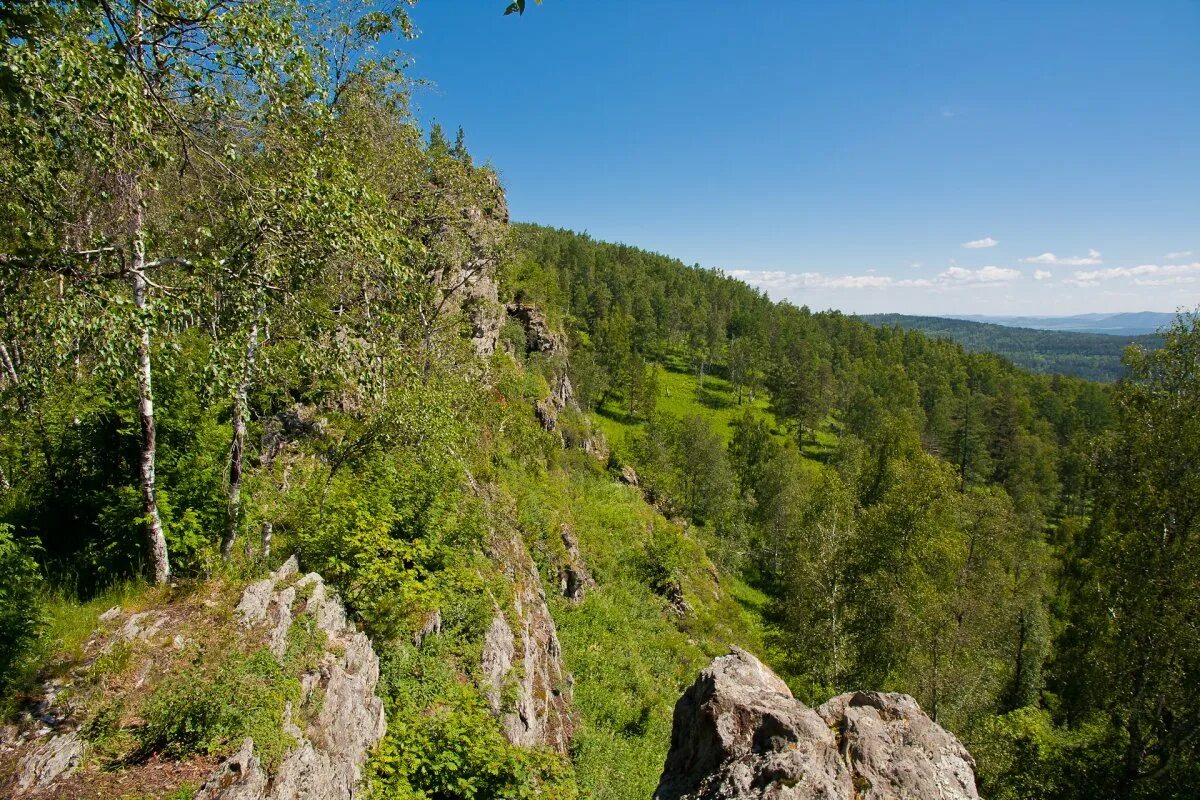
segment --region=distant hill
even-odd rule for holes
[[[950,318],[1010,327],[1044,330],[1107,334],[1121,336],[1135,336],[1156,333],[1173,322],[1175,315],[1171,313],[1157,312],[1125,312],[1112,314],[1095,313],[1069,316],[1001,316],[979,315],[954,315]]]
[[[1109,382],[1119,379],[1125,372],[1120,358],[1127,345],[1136,343],[1151,349],[1161,346],[1161,339],[1157,334],[1121,335],[1014,327],[995,323],[985,323],[964,319],[887,314],[863,315],[868,322],[880,326],[896,326],[954,340],[969,350],[992,352],[1002,356],[1019,365],[1038,372],[1064,374],[1092,380]],[[1150,316],[1150,312],[1143,314],[1114,315],[1124,317]]]

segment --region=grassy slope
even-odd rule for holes
[[[552,612],[557,622],[566,666],[574,677],[575,706],[581,719],[571,757],[579,786],[597,800],[650,796],[655,788],[670,741],[671,717],[675,702],[701,669],[735,643],[772,660],[768,647],[767,597],[735,576],[721,573],[708,556],[707,532],[667,521],[633,489],[615,481],[600,465],[578,452],[566,451],[557,465],[542,469],[509,462],[496,477],[514,501],[519,524],[542,571]],[[114,604],[133,610],[161,602],[160,591],[133,582],[83,604],[54,600],[43,652],[29,673],[49,667],[50,675],[69,669],[97,624],[98,615]],[[698,414],[708,417],[727,441],[732,435],[731,423],[747,406],[775,423],[764,394],[739,406],[728,382],[716,375],[705,378],[705,395],[698,394],[696,377],[676,366],[661,372],[659,410],[676,415]],[[558,535],[564,524],[573,530],[584,558],[599,585],[580,603],[571,603],[557,594]],[[666,563],[674,568],[690,611],[681,617],[650,586],[654,567]],[[617,448],[645,423],[627,419],[613,404],[593,416]],[[824,432],[806,451],[819,458],[836,440]],[[436,691],[427,681],[433,704],[457,702],[453,693]]]
[[[541,567],[568,670],[573,674],[575,703],[581,723],[574,739],[572,758],[580,786],[598,800],[650,796],[656,786],[670,740],[671,716],[675,701],[703,666],[735,644],[760,652],[764,646],[763,624],[757,609],[762,600],[755,591],[730,576],[720,575],[708,557],[699,534],[667,521],[644,501],[639,493],[595,469],[579,464],[537,475],[515,468],[502,482],[514,493],[527,540]],[[554,543],[564,525],[575,533],[583,557],[598,585],[576,604],[557,596]],[[691,614],[679,617],[664,599],[651,591],[648,575],[655,563],[674,563]]]
[[[772,413],[768,394],[761,389],[752,401],[745,393],[739,405],[736,392],[727,380],[716,374],[705,375],[702,392],[697,376],[676,359],[671,359],[661,366],[658,374],[659,392],[656,411],[679,417],[698,415],[708,419],[725,442],[729,442],[733,434],[733,422],[748,409],[768,419],[779,438],[786,435]],[[610,398],[594,411],[592,418],[620,457],[626,455],[626,441],[644,426],[644,420],[630,418],[621,398]],[[817,461],[823,461],[835,447],[837,439],[828,422],[811,438],[805,438],[804,454]]]

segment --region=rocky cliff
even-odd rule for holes
[[[572,711],[572,679],[563,666],[562,653],[554,620],[550,613],[539,573],[520,534],[515,531],[493,532],[489,548],[491,557],[503,570],[511,586],[512,608],[507,610],[498,607],[485,637],[481,665],[487,697],[510,742],[525,747],[545,746],[566,754],[574,726]]]
[[[300,575],[294,557],[269,576],[232,595],[229,586],[217,581],[175,589],[176,595],[138,611],[112,608],[100,616],[100,626],[85,646],[84,660],[65,677],[47,681],[45,695],[22,722],[4,731],[0,762],[11,774],[0,782],[0,795],[55,800],[157,795],[200,784],[195,800],[353,800],[368,751],[383,738],[386,726],[382,702],[375,694],[380,664],[369,640],[348,623],[343,606],[317,573]],[[218,762],[188,737],[228,712],[227,725],[239,725],[277,699],[276,714],[259,715],[256,733],[227,743],[235,754]],[[220,693],[229,684],[211,680],[214,674],[247,676],[229,697]],[[173,738],[159,747],[151,734],[156,727],[170,728]]]
[[[655,800],[705,800],[748,798],[775,800],[926,800],[978,800],[972,757],[958,740],[927,717],[912,698],[905,695],[863,692],[840,695],[814,710],[794,698],[785,683],[749,653],[737,649],[714,661],[676,703],[671,745]]]

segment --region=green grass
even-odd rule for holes
[[[39,691],[38,682],[40,678],[60,676],[70,671],[82,657],[84,645],[96,630],[99,616],[108,609],[119,605],[127,609],[138,605],[145,598],[148,587],[143,581],[130,581],[117,584],[92,599],[81,602],[62,592],[50,590],[42,601],[43,623],[36,642],[23,660],[16,666],[7,691],[0,698],[0,716],[8,718],[17,711],[29,696]]]
[[[572,743],[572,760],[580,789],[596,800],[649,797],[656,787],[669,744],[674,703],[703,667],[734,644],[761,653],[766,629],[760,614],[766,598],[730,575],[719,575],[706,552],[706,533],[696,528],[687,534],[647,505],[637,490],[617,483],[606,475],[576,470],[551,470],[537,477],[517,468],[503,476],[503,484],[514,494],[523,530],[546,578],[554,576],[554,562],[543,554],[553,552],[560,527],[567,524],[577,538],[582,555],[597,584],[578,604],[550,596],[567,669],[575,676],[574,704],[582,720]],[[652,588],[655,559],[668,552],[669,566],[692,611],[680,618]]]
[[[767,418],[778,432],[783,436],[770,409],[769,400],[765,392],[760,390],[752,402],[745,391],[739,405],[736,392],[727,380],[717,375],[706,375],[702,386],[695,372],[686,370],[676,359],[669,359],[666,363],[660,366],[658,375],[659,391],[656,406],[657,411],[679,417],[698,415],[709,418],[724,441],[729,442],[733,434],[732,422],[748,409]],[[593,418],[610,443],[620,450],[629,435],[645,424],[644,420],[630,418],[623,398],[611,397],[593,412]]]
[[[689,371],[678,358],[670,358],[658,368],[659,393],[655,410],[681,418],[693,415],[705,416],[726,443],[733,439],[733,422],[747,410],[766,418],[780,440],[790,435],[778,422],[771,409],[769,397],[765,390],[758,391],[752,401],[745,391],[740,404],[735,389],[725,378],[715,374],[706,375],[702,385],[694,371]],[[610,397],[590,415],[622,461],[627,454],[627,441],[645,425],[644,419],[630,417],[623,397]],[[802,453],[811,461],[825,463],[831,458],[837,446],[836,422],[831,416],[815,431],[805,431]]]

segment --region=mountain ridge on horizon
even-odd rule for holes
[[[1154,333],[1120,333],[1019,327],[956,317],[942,317],[895,314],[871,314],[858,317],[878,326],[895,326],[903,329],[920,331],[930,336],[952,339],[968,350],[992,352],[1022,367],[1038,372],[1069,375],[1104,382],[1116,381],[1126,373],[1122,358],[1127,345],[1137,345],[1149,349],[1157,349],[1162,343],[1161,337]]]
[[[973,314],[919,315],[969,321],[1015,328],[1128,336],[1153,334],[1170,325],[1177,315],[1173,312],[1137,311],[1133,312],[1095,312],[1071,315],[997,315]]]

